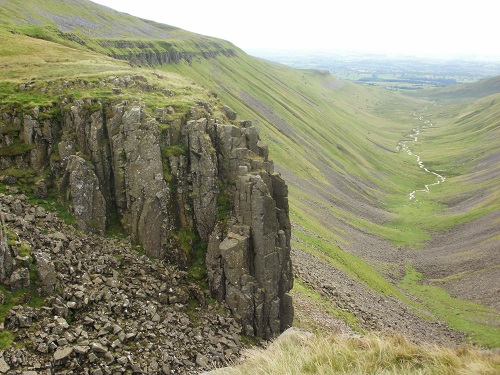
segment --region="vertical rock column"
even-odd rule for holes
[[[185,135],[184,139],[189,151],[189,171],[191,179],[193,208],[196,228],[200,237],[203,241],[207,241],[210,234],[213,231],[217,217],[217,197],[219,193],[218,180],[217,155],[211,139],[207,131],[207,126],[213,126],[213,120],[202,119],[189,121],[184,128]]]
[[[169,190],[163,175],[163,167],[159,142],[158,125],[154,119],[147,118],[141,107],[124,103],[112,107],[114,115],[107,121],[107,130],[110,140],[116,204],[123,224],[128,230],[133,242],[142,244],[146,255],[162,259],[165,255],[165,248],[169,231],[168,212]]]
[[[207,268],[211,290],[215,297],[226,302],[233,315],[241,323],[244,334],[257,336],[268,339],[278,335],[292,324],[293,316],[292,300],[288,293],[293,284],[290,254],[290,224],[288,214],[287,188],[280,176],[272,173],[272,163],[267,160],[267,148],[258,138],[258,130],[249,126],[245,129],[226,125],[217,125],[220,170],[229,185],[233,186],[233,214],[226,231],[217,226],[210,237],[207,255]]]

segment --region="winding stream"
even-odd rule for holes
[[[419,155],[413,153],[409,146],[409,145],[417,142],[421,130],[432,127],[434,125],[428,120],[424,120],[423,117],[413,113],[414,116],[417,117],[420,122],[423,122],[423,124],[412,129],[411,133],[406,136],[413,139],[409,140],[399,141],[397,147],[399,151],[403,151],[412,156],[416,157],[419,167],[423,169],[426,172],[435,175],[437,178],[437,182],[430,184],[426,184],[423,189],[415,190],[408,194],[410,200],[414,200],[417,201],[415,194],[418,192],[424,192],[429,193],[430,191],[429,187],[445,182],[445,177],[441,175],[426,168]]]

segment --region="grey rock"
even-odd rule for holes
[[[225,301],[243,328],[243,332],[249,335],[257,335],[267,339],[277,335],[292,324],[293,310],[290,296],[286,293],[291,289],[293,282],[290,255],[290,244],[291,228],[288,213],[288,193],[285,182],[277,175],[272,174],[272,168],[267,160],[267,147],[258,139],[258,131],[248,124],[244,130],[231,126],[217,126],[216,131],[220,155],[219,160],[220,174],[226,181],[235,183],[235,188],[232,194],[234,211],[233,224],[225,234],[217,226],[209,237],[206,261],[210,288],[215,298]],[[247,161],[250,154],[261,156],[263,161]]]
[[[104,233],[106,221],[106,202],[102,193],[98,179],[92,167],[82,158],[75,155],[71,155],[68,160],[68,164],[66,168],[66,174],[63,182],[63,186],[67,186],[67,197],[73,201],[73,214],[79,226],[82,230],[98,233]]]
[[[222,110],[226,115],[229,120],[236,120],[237,118],[237,113],[232,110],[231,108],[226,105],[225,104],[222,108]]]
[[[67,347],[61,347],[56,350],[53,356],[53,361],[54,359],[55,363],[59,365],[63,363],[68,360],[73,352],[73,348],[69,346],[65,346]]]
[[[196,121],[190,121],[186,126],[187,139],[190,155],[190,173],[192,181],[192,195],[195,221],[197,230],[202,240],[207,241],[210,234],[213,230],[217,216],[217,197],[219,192],[217,179],[218,173],[216,151],[210,138],[207,132],[207,127],[214,124],[209,124],[208,120],[203,118]]]
[[[27,268],[21,268],[16,270],[11,274],[10,279],[10,288],[13,292],[14,291],[26,288],[30,286],[30,280],[29,269]]]
[[[10,370],[10,366],[8,365],[3,357],[0,357],[0,373],[6,373]]]
[[[104,353],[108,351],[108,349],[106,347],[99,343],[92,343],[91,346],[92,351],[96,352],[97,353]]]
[[[45,296],[52,295],[55,291],[57,279],[56,281],[56,272],[55,267],[51,259],[49,254],[40,252],[35,254],[34,253],[34,258],[36,267],[36,271],[41,285],[41,294]]]
[[[145,113],[140,106],[128,106],[121,104],[113,107],[114,116],[107,121],[107,131],[110,136],[115,192],[115,199],[122,222],[129,231],[133,242],[142,244],[146,254],[156,258],[164,258],[169,229],[169,216],[168,212],[169,190],[163,175],[164,174],[159,142],[158,126],[155,119],[145,119]]]
[[[204,355],[200,353],[198,353],[196,357],[196,364],[197,364],[201,367],[205,367],[208,365],[209,361],[209,359]]]

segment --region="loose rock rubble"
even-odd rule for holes
[[[370,331],[377,331],[391,334],[396,333],[406,335],[411,341],[453,345],[462,343],[465,338],[465,334],[451,329],[443,322],[437,319],[433,320],[428,320],[421,317],[406,304],[391,295],[382,296],[360,282],[348,277],[341,271],[317,257],[296,248],[292,248],[292,255],[295,267],[295,278],[300,280],[309,287],[320,294],[336,308],[348,311],[355,315],[361,328]],[[319,322],[326,327],[328,322]],[[341,330],[349,334],[349,330],[342,329]]]
[[[189,280],[187,273],[160,260],[153,260],[137,252],[126,239],[106,238],[91,234],[84,234],[60,221],[54,213],[39,206],[32,206],[25,195],[12,196],[0,194],[0,207],[4,233],[17,236],[18,240],[0,243],[3,250],[16,258],[20,243],[29,244],[32,263],[12,263],[11,269],[30,269],[36,273],[26,290],[24,302],[8,310],[3,329],[11,331],[15,335],[14,345],[0,353],[0,373],[20,374],[192,374],[221,365],[237,358],[242,347],[239,325],[225,313],[222,305],[207,301],[205,290]],[[30,307],[28,301],[36,295],[47,295],[42,307]]]

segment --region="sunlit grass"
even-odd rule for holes
[[[500,346],[500,316],[496,310],[481,305],[473,302],[467,301],[453,297],[442,288],[428,283],[423,280],[422,274],[418,272],[411,266],[407,266],[406,270],[406,274],[400,285],[406,290],[420,299],[424,307],[429,309],[435,313],[438,317],[444,320],[453,328],[460,331],[468,333],[469,339],[482,345],[494,348]]]
[[[337,335],[319,334],[314,336],[295,330],[284,335],[277,340],[267,349],[253,349],[246,351],[243,362],[233,367],[212,371],[213,375],[262,374],[283,374],[296,375],[309,374],[392,374],[396,375],[407,374],[478,375],[497,374],[500,370],[500,357],[498,353],[480,351],[469,347],[448,348],[435,345],[417,345],[400,336],[383,337],[370,334],[366,336],[354,337]]]

